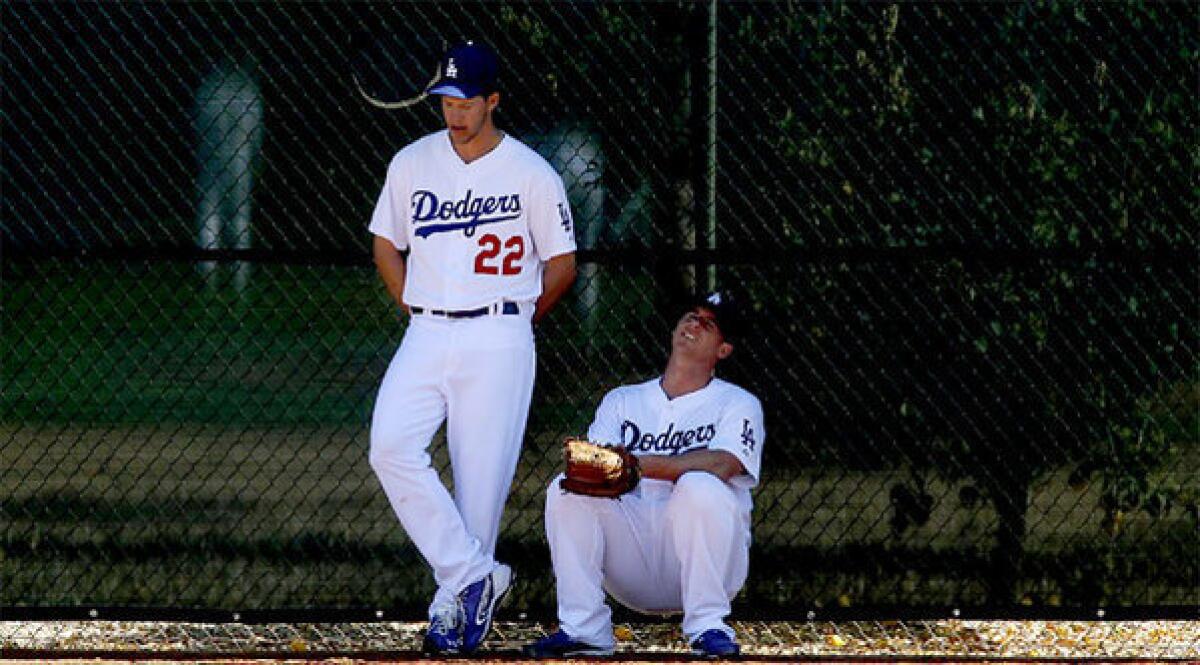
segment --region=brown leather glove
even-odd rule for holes
[[[635,488],[641,477],[640,468],[637,457],[620,447],[593,443],[583,439],[567,438],[563,444],[563,453],[566,467],[565,476],[560,482],[560,487],[567,492],[594,497],[617,498]]]

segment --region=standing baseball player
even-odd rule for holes
[[[374,236],[374,261],[395,303],[411,317],[405,336],[384,377],[377,396],[371,427],[370,462],[403,528],[432,569],[438,590],[430,606],[424,650],[432,654],[473,653],[488,633],[495,608],[512,584],[512,569],[493,558],[501,516],[518,460],[534,383],[535,353],[531,324],[543,318],[575,280],[575,240],[568,201],[561,178],[540,155],[496,127],[492,116],[499,102],[497,55],[478,41],[452,46],[441,61],[441,77],[427,91],[440,97],[446,128],[407,145],[393,158],[369,227]],[[453,478],[453,496],[441,482],[427,450],[442,421],[447,422],[447,438]]]
[[[663,375],[643,383],[619,387],[605,395],[587,435],[590,441],[619,445],[637,457],[642,479],[632,491],[616,500],[570,493],[560,488],[561,475],[549,486],[545,510],[546,529],[556,580],[559,631],[524,648],[531,658],[612,655],[615,645],[606,592],[630,608],[647,613],[683,613],[682,630],[695,654],[710,657],[734,656],[741,652],[733,630],[725,622],[734,598],[747,578],[750,540],[751,490],[758,481],[764,432],[760,400],[742,388],[715,377],[716,363],[730,355],[742,327],[733,302],[716,292],[685,311],[672,333],[671,352]]]

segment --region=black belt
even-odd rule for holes
[[[487,306],[475,309],[467,310],[449,310],[427,309],[417,306],[410,307],[412,314],[426,314],[453,319],[464,319],[475,318],[493,313],[493,306]],[[504,302],[498,313],[504,315],[517,315],[520,311],[518,304],[514,302]]]

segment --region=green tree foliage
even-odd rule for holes
[[[1195,381],[1195,228],[1200,199],[1192,177],[1198,154],[1187,145],[1196,132],[1194,8],[1178,5],[1045,3],[801,6],[777,14],[758,7],[730,7],[730,70],[752,73],[733,83],[729,104],[741,118],[758,112],[771,130],[740,135],[755,158],[722,157],[738,183],[725,198],[727,217],[741,223],[722,229],[740,244],[772,241],[811,251],[812,262],[773,272],[755,291],[771,322],[785,321],[757,351],[774,366],[790,367],[804,395],[791,391],[771,405],[787,415],[774,424],[813,444],[799,459],[865,466],[924,465],[971,481],[999,513],[988,592],[994,602],[1011,603],[1021,566],[1029,488],[1043,473],[1117,442],[1148,440],[1118,434],[1176,381]],[[1145,488],[1146,465],[1167,461],[1170,448],[1159,445],[1114,463],[1118,477],[1106,476],[1106,513],[1161,500]],[[928,514],[920,487],[901,483],[892,490],[893,525],[909,526]],[[743,199],[772,203],[747,217]],[[850,260],[839,265],[827,256],[846,247]],[[1194,443],[1196,431],[1176,431]]]

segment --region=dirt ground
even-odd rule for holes
[[[1200,661],[1200,621],[941,621],[835,622],[733,622],[744,651],[743,660],[758,662],[1019,662]],[[354,624],[195,624],[152,622],[9,622],[0,622],[0,642],[4,658],[20,662],[70,661],[141,662],[325,662],[342,664],[385,661],[418,662],[422,623],[385,622]],[[673,624],[617,624],[618,652],[609,662],[678,662],[694,660]],[[528,622],[500,622],[473,661],[520,662],[520,646],[545,634],[550,627]]]

